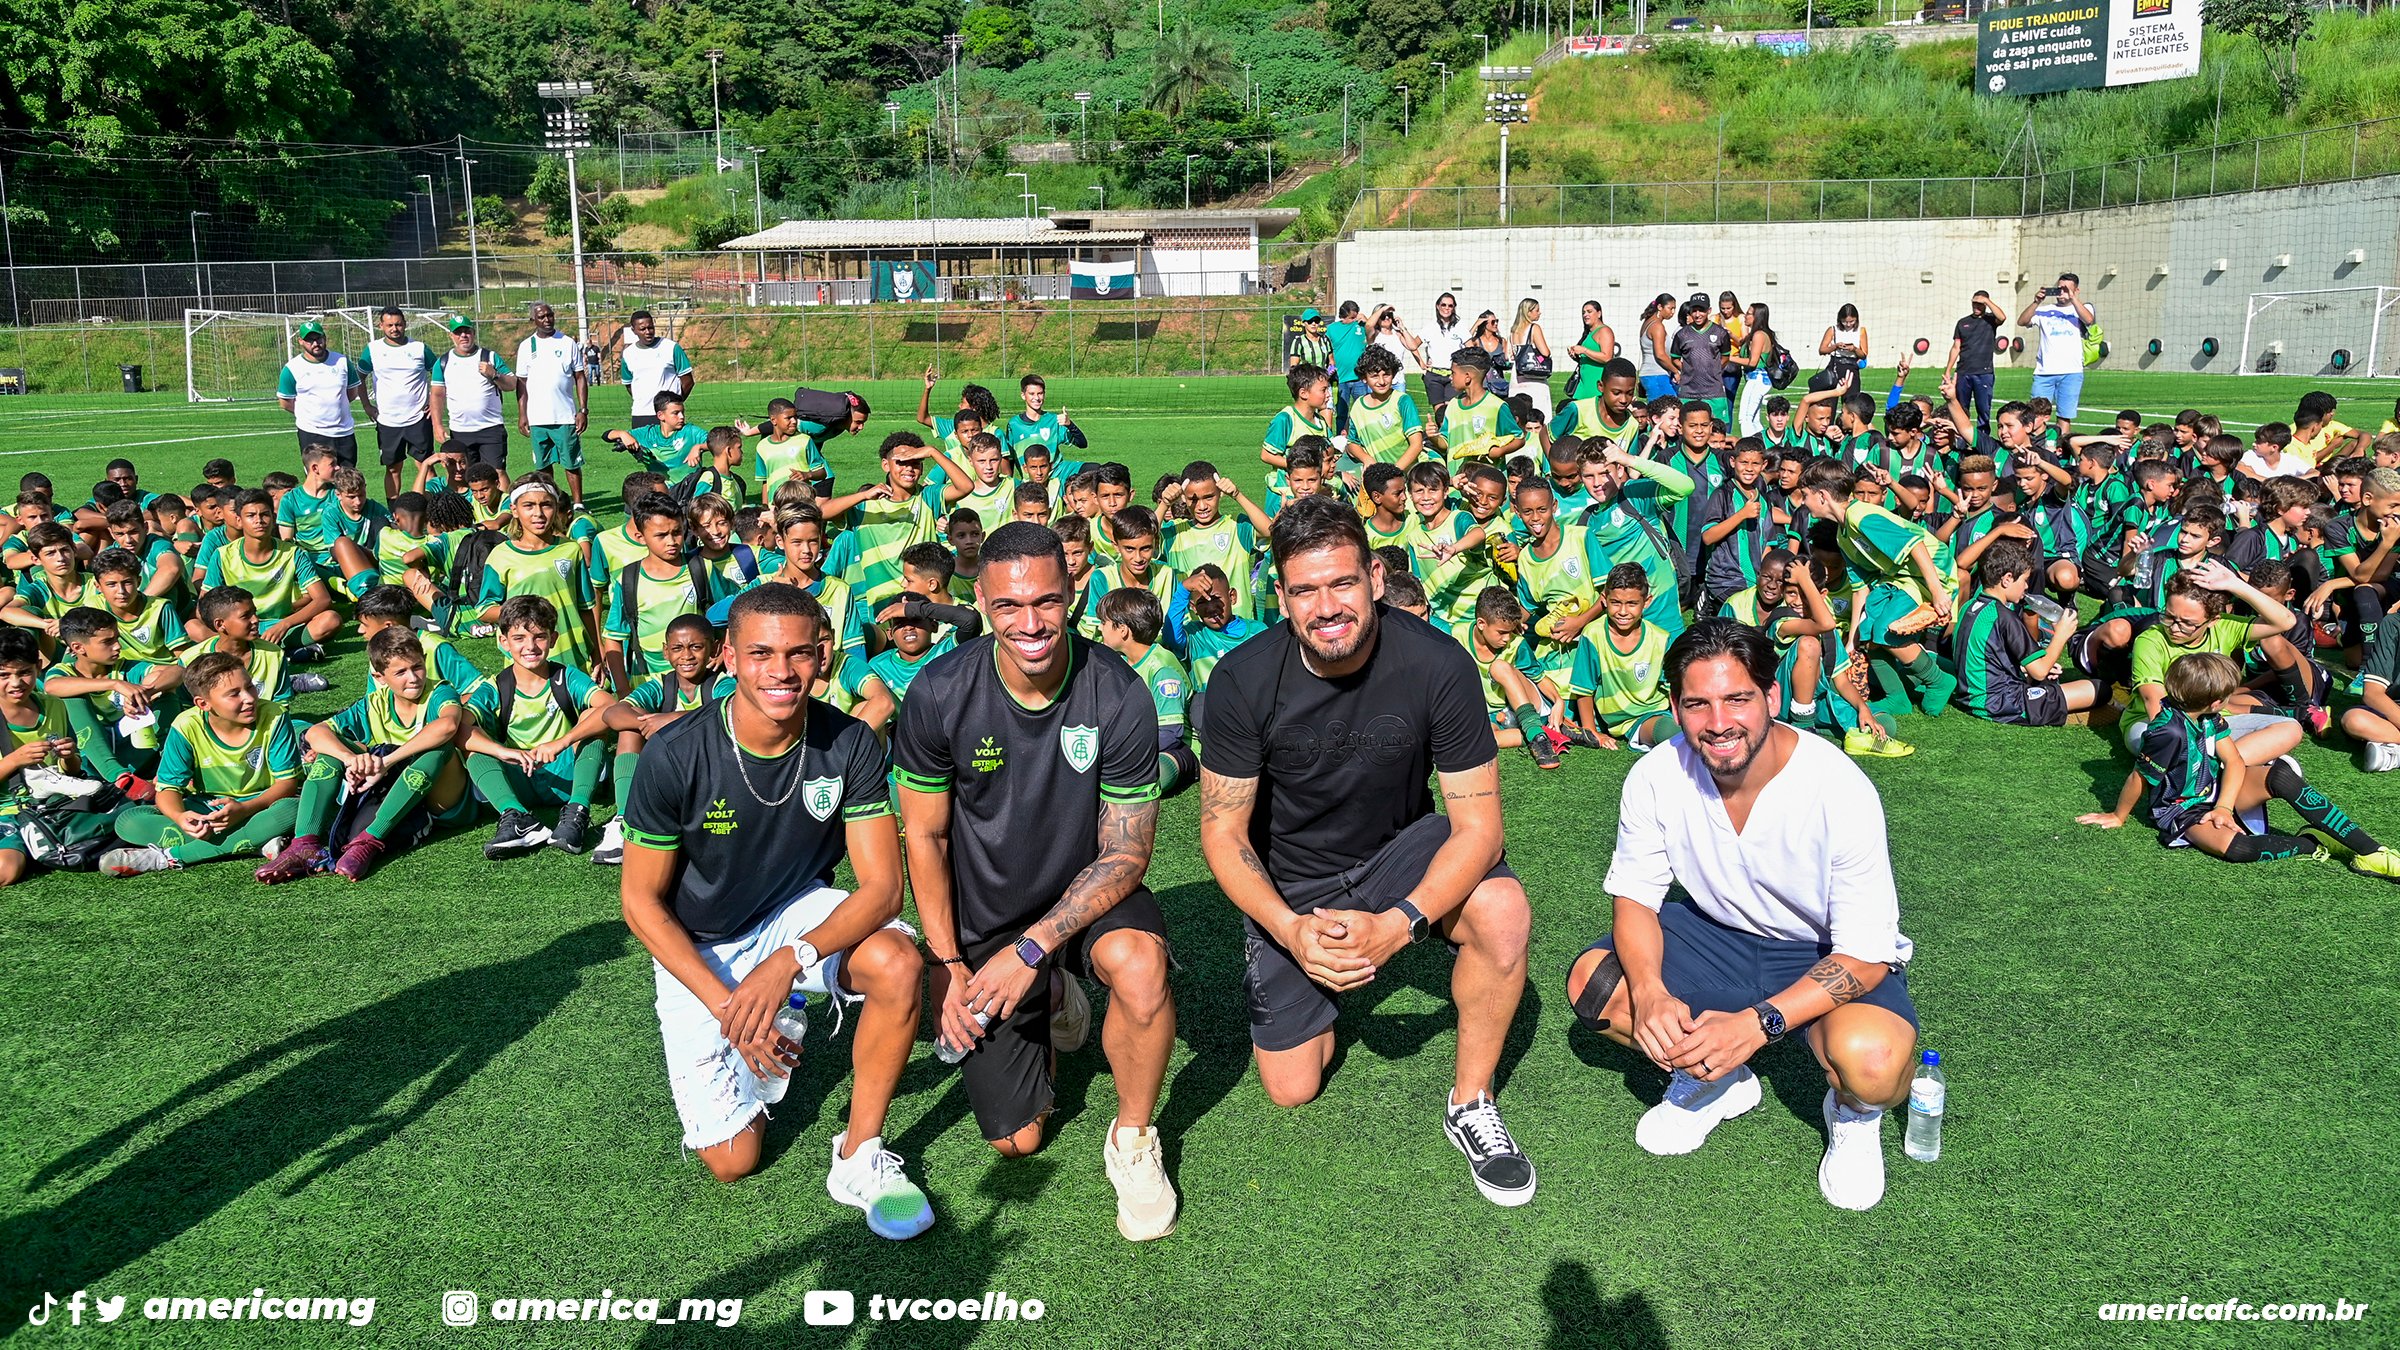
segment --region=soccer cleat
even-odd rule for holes
[[[1857,1112],[1840,1102],[1836,1090],[1828,1088],[1821,1108],[1828,1133],[1827,1147],[1819,1168],[1820,1190],[1826,1200],[1837,1207],[1860,1211],[1871,1209],[1882,1198],[1885,1187],[1885,1171],[1880,1140],[1880,1123],[1885,1113],[1879,1107]]]
[[[1481,1092],[1467,1104],[1446,1104],[1445,1131],[1452,1143],[1468,1158],[1474,1183],[1487,1200],[1505,1207],[1523,1206],[1533,1198],[1536,1187],[1536,1171],[1511,1136],[1489,1094]]]
[[[847,1133],[835,1135],[826,1186],[830,1198],[866,1213],[869,1230],[889,1240],[906,1240],[927,1231],[934,1219],[926,1194],[905,1176],[900,1156],[883,1148],[880,1136],[862,1141],[854,1156],[846,1159],[840,1155]]]
[[[603,826],[599,840],[590,855],[591,863],[604,866],[618,866],[622,864],[624,855],[624,828],[623,819],[620,815],[612,818]]]
[[[110,850],[101,856],[100,870],[112,876],[121,878],[153,872],[179,869],[180,865],[166,849],[155,846],[128,846]]]
[[[361,882],[386,853],[387,847],[383,841],[369,834],[361,834],[352,840],[333,863],[330,870],[345,881]]]
[[[332,687],[332,681],[327,677],[310,671],[289,675],[290,687],[295,694],[304,694],[322,692]]]
[[[1526,746],[1533,761],[1539,769],[1550,770],[1560,767],[1562,762],[1558,751],[1546,733],[1536,732],[1526,738]]]
[[[2312,736],[2322,737],[2327,734],[2331,724],[2330,711],[2325,705],[2317,705],[2305,708],[2301,714],[2301,720]]]
[[[519,810],[508,810],[502,812],[492,837],[484,847],[486,858],[495,859],[530,852],[539,848],[550,839],[550,831],[538,823],[529,813]]]
[[[1756,1074],[1745,1065],[1710,1083],[1680,1068],[1674,1071],[1662,1102],[1646,1111],[1636,1126],[1636,1142],[1646,1152],[1661,1156],[1681,1155],[1697,1150],[1717,1125],[1757,1107],[1763,1094]]]
[[[288,661],[297,664],[323,664],[331,659],[321,643],[312,642],[293,649],[288,654]]]
[[[20,778],[27,793],[36,800],[49,799],[78,800],[90,797],[99,792],[103,786],[99,780],[79,777],[42,765],[34,765],[22,771]]]
[[[570,803],[560,809],[555,827],[548,838],[550,846],[571,854],[582,854],[586,849],[586,836],[589,824],[589,806],[578,803]]]
[[[2400,881],[2400,851],[2386,846],[2373,853],[2357,855],[2351,858],[2349,865],[2352,870],[2362,874]]]
[[[139,803],[152,801],[155,796],[155,785],[153,780],[142,778],[128,772],[117,777],[115,784],[128,802]]]
[[[412,631],[425,632],[432,632],[439,631],[439,626],[432,618],[422,615],[414,615],[409,620],[409,625]]]
[[[1595,750],[1604,748],[1596,732],[1578,725],[1565,728],[1563,735],[1565,744]]]
[[[254,871],[255,879],[263,884],[281,884],[304,879],[314,874],[327,859],[321,838],[314,836],[305,836],[294,839],[273,852],[265,863]]]
[[[1916,747],[1895,737],[1881,735],[1861,729],[1844,732],[1843,744],[1845,752],[1854,757],[1900,758],[1913,755]]]
[[[1111,1124],[1104,1147],[1107,1174],[1117,1193],[1117,1225],[1122,1236],[1134,1242],[1154,1240],[1172,1234],[1177,1219],[1178,1197],[1163,1168],[1159,1136],[1154,1126],[1127,1131]],[[1121,1146],[1118,1140],[1130,1134],[1131,1142]]]
[[[1051,1017],[1050,1027],[1053,1050],[1059,1053],[1072,1053],[1082,1048],[1088,1041],[1092,1018],[1091,1005],[1079,979],[1062,969],[1054,974],[1060,985]]]

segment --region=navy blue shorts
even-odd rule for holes
[[[1659,918],[1663,933],[1662,978],[1668,992],[1688,1005],[1693,1013],[1742,1011],[1791,987],[1832,950],[1829,943],[1763,937],[1726,926],[1705,915],[1694,904],[1671,901],[1660,907]],[[1893,968],[1873,989],[1851,1002],[1884,1008],[1918,1027],[1918,1019],[1907,989],[1905,969]],[[1613,950],[1611,940],[1605,936],[1586,950]]]

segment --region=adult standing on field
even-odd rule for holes
[[[1644,400],[1653,400],[1677,393],[1674,373],[1660,357],[1669,347],[1669,324],[1676,316],[1676,301],[1670,293],[1660,293],[1643,311],[1640,320],[1640,363],[1638,369]]]
[[[461,314],[448,322],[452,348],[435,363],[430,378],[430,396],[436,443],[463,455],[466,463],[485,462],[501,472],[506,482],[507,444],[502,393],[520,388],[518,379],[498,354],[480,345],[472,319]]]
[[[355,468],[357,457],[355,422],[349,404],[355,398],[372,411],[361,372],[345,355],[330,348],[322,322],[313,319],[302,322],[295,334],[300,353],[286,361],[278,380],[278,402],[284,411],[294,416],[298,442],[303,450],[318,442],[328,446],[342,464]]]
[[[434,439],[429,397],[429,379],[435,355],[425,342],[407,338],[405,313],[397,306],[386,305],[378,313],[378,337],[364,344],[357,362],[361,370],[372,377],[371,396],[364,402],[376,424],[380,462],[383,467],[387,501],[399,494],[403,460],[422,461],[433,452]]]
[[[1819,1171],[1820,1193],[1839,1208],[1870,1209],[1884,1193],[1880,1121],[1910,1090],[1918,1030],[1904,972],[1913,947],[1901,931],[1880,799],[1866,776],[1831,743],[1776,721],[1778,652],[1760,629],[1719,617],[1695,623],[1668,649],[1664,665],[1680,735],[1637,763],[1622,786],[1617,844],[1604,886],[1613,897],[1613,928],[1572,964],[1566,989],[1579,1022],[1671,1072],[1664,1099],[1640,1118],[1636,1142],[1650,1154],[1673,1155],[1697,1150],[1717,1124],[1757,1107],[1763,1094],[1750,1062],[1762,1048],[1798,1030],[1822,1066],[1828,1083],[1821,1109],[1829,1140]],[[1680,884],[1690,901],[1669,902],[1670,887]]]
[[[1248,958],[1245,982],[1255,1061],[1270,1101],[1296,1107],[1317,1097],[1333,1062],[1338,997],[1375,981],[1405,948],[1437,933],[1456,956],[1450,987],[1458,1009],[1457,1064],[1443,1119],[1448,1138],[1467,1156],[1477,1190],[1498,1205],[1521,1206],[1535,1195],[1536,1173],[1501,1119],[1492,1095],[1494,1073],[1522,992],[1531,916],[1523,888],[1505,862],[1495,742],[1474,661],[1460,644],[1413,615],[1382,603],[1383,573],[1355,508],[1332,497],[1292,501],[1274,521],[1270,541],[1285,622],[1225,654],[1212,673],[1202,729],[1202,849],[1216,879],[1245,918]],[[1437,776],[1447,815],[1436,811],[1428,782]]]
[[[1549,382],[1553,367],[1553,354],[1540,320],[1542,310],[1539,300],[1528,297],[1519,302],[1507,338],[1509,358],[1514,367],[1518,392],[1529,396],[1539,417],[1546,423],[1554,412]]]
[[[2094,309],[2081,298],[2079,276],[2063,271],[2054,285],[2039,289],[2018,317],[2017,326],[2035,328],[2037,335],[2032,398],[2049,398],[2055,410],[2060,445],[2065,445],[2077,412],[2084,379],[2084,342],[2086,330],[2097,320]]]
[[[1438,296],[1434,306],[1432,322],[1422,327],[1421,336],[1412,335],[1406,339],[1424,374],[1426,389],[1425,416],[1438,420],[1440,408],[1452,400],[1454,393],[1451,377],[1451,359],[1454,353],[1468,342],[1470,330],[1460,317],[1460,307],[1453,293],[1445,291]]]
[[[629,392],[632,413],[629,425],[635,429],[658,424],[654,402],[659,393],[670,392],[687,399],[696,381],[688,354],[674,340],[658,337],[654,316],[648,310],[634,311],[620,336],[623,342],[620,354],[621,377]]]
[[[1944,381],[1955,378],[1957,402],[1975,412],[1977,434],[1989,435],[1996,376],[1995,372],[1996,334],[2004,319],[1987,291],[1979,290],[1973,296],[1969,313],[1957,321],[1944,370]]]
[[[1808,392],[1820,392],[1836,388],[1847,378],[1856,387],[1862,384],[1858,376],[1870,352],[1869,337],[1856,306],[1846,302],[1838,308],[1836,318],[1821,337],[1819,353],[1827,358],[1827,366],[1808,381]]]
[[[933,1222],[929,1203],[882,1144],[884,1115],[915,1041],[923,964],[902,921],[902,852],[888,790],[888,757],[872,730],[809,695],[834,636],[822,605],[797,587],[772,582],[744,592],[731,604],[724,652],[734,691],[676,720],[648,742],[626,794],[622,906],[627,923],[653,956],[656,1006],[684,1146],[696,1150],[714,1175],[729,1183],[758,1168],[768,1104],[782,1098],[798,1057],[812,1046],[788,1047],[772,1024],[796,992],[862,1005],[853,1034],[853,1094],[846,1128],[833,1139],[827,1188],[833,1199],[864,1211],[872,1232],[889,1239],[913,1238]],[[856,880],[851,892],[832,889],[833,870],[847,856]]]
[[[574,510],[583,508],[583,458],[579,438],[588,425],[588,390],[579,343],[557,330],[555,311],[548,302],[536,301],[530,309],[533,332],[520,341],[515,357],[518,381],[518,428],[531,442],[535,470],[549,469],[566,477]]]
[[[1570,385],[1561,404],[1594,397],[1598,394],[1605,367],[1616,355],[1617,342],[1613,330],[1605,323],[1601,304],[1587,299],[1580,308],[1582,331],[1568,354],[1576,365]]]
[[[1368,393],[1365,381],[1357,375],[1356,364],[1369,342],[1365,321],[1357,301],[1345,300],[1338,303],[1336,320],[1327,329],[1331,369],[1336,383],[1337,401],[1337,425],[1342,425],[1350,402]]]

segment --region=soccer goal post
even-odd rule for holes
[[[194,403],[266,401],[275,398],[282,366],[298,351],[295,336],[300,325],[312,319],[324,324],[329,347],[354,358],[380,332],[378,307],[350,307],[290,313],[188,308],[185,312],[184,337],[187,401]],[[423,341],[436,353],[448,350],[447,311],[404,309],[405,337]]]
[[[2255,293],[2249,295],[2238,374],[2268,374],[2361,377],[2400,377],[2400,287],[2377,286]]]

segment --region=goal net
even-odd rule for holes
[[[2240,374],[2275,374],[2325,376],[2400,376],[2400,287],[2379,286],[2255,293],[2249,298],[2238,370]]]
[[[282,367],[297,352],[297,329],[312,318],[324,325],[330,348],[354,356],[379,332],[377,307],[353,307],[288,313],[211,309],[185,310],[184,337],[187,401],[195,403],[274,400]],[[447,349],[449,339],[444,326],[450,315],[446,311],[404,309],[407,337],[425,342],[436,353]]]

